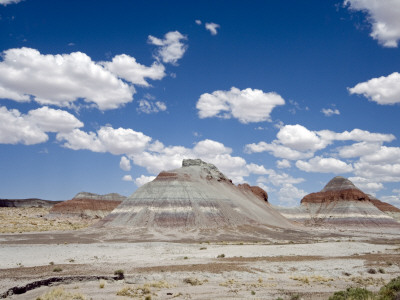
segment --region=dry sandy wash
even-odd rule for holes
[[[208,241],[204,240],[181,242],[136,241],[128,236],[117,238],[118,232],[89,229],[59,232],[44,232],[0,235],[0,295],[12,299],[142,299],[149,297],[153,299],[300,299],[327,299],[336,291],[352,286],[366,287],[373,291],[400,274],[400,234],[398,230],[369,232],[349,230],[333,231],[325,229],[308,229],[308,233],[275,229],[268,232],[263,240]],[[124,270],[124,276],[114,275],[115,270]],[[56,298],[56,294],[67,296],[64,298]]]

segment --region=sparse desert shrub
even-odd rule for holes
[[[37,300],[52,300],[56,299],[69,300],[84,300],[88,299],[83,295],[78,293],[70,293],[66,291],[62,288],[56,288],[49,291],[36,299]]]
[[[55,267],[53,270],[53,272],[61,272],[62,270],[62,268],[60,267]]]
[[[134,298],[147,295],[145,296],[150,296],[151,292],[151,290],[146,286],[140,286],[136,288],[132,287],[125,287],[123,288],[119,291],[117,293],[118,296],[125,296]]]
[[[255,291],[251,291],[251,295],[255,295],[257,293]]]
[[[225,256],[225,254],[221,254],[216,257],[218,258],[224,258]]]
[[[386,282],[381,278],[374,278],[370,276],[366,278],[359,276],[355,277],[351,277],[351,281],[360,286],[365,286],[374,285],[379,286],[377,285],[382,285]]]
[[[329,297],[329,300],[364,300],[373,299],[373,293],[364,288],[361,288],[357,287],[355,288],[349,288],[345,291],[339,291],[334,293],[333,296]]]
[[[396,300],[400,299],[400,276],[398,277],[393,279],[387,284],[381,288],[378,294],[378,300]]]
[[[191,278],[186,278],[182,281],[185,283],[189,284],[193,286],[201,285],[205,282],[203,281],[202,281],[196,278],[190,277]]]
[[[187,255],[186,257],[185,255],[184,259],[188,259]]]
[[[292,295],[290,299],[291,300],[300,300],[300,295],[298,294],[294,294],[296,295]]]
[[[114,275],[121,279],[124,278],[124,270],[120,269],[114,271]]]
[[[159,288],[159,289],[164,288],[171,288],[171,286],[168,282],[164,280],[160,280],[160,281],[148,283],[144,284],[144,287],[148,287]]]
[[[150,295],[147,295],[145,298],[145,300],[151,300],[152,299]]]
[[[309,284],[310,282],[309,278],[306,276],[293,276],[295,277],[291,277],[289,278],[297,281],[299,281],[305,284]]]
[[[105,281],[101,280],[99,284],[99,286],[101,289],[105,287]]]
[[[384,269],[383,268],[379,268],[378,271],[379,273],[384,274],[386,273]]]
[[[370,274],[376,274],[377,272],[375,269],[371,268],[366,271]]]
[[[206,247],[201,247],[200,250],[206,250],[208,248]]]
[[[50,265],[54,265],[54,262],[53,261],[48,264]]]

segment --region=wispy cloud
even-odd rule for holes
[[[212,23],[207,23],[206,22],[205,27],[209,32],[210,30],[211,35],[217,35],[217,29],[220,28],[220,25],[215,23],[210,22]]]
[[[320,111],[324,114],[324,115],[328,117],[334,115],[340,115],[340,111],[337,109],[329,109],[331,108],[325,109],[325,108]]]

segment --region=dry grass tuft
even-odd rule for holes
[[[315,283],[319,283],[321,284],[330,282],[335,280],[332,278],[327,278],[322,276],[316,275],[312,275],[314,276],[291,276],[290,279],[294,280],[299,281],[305,284]]]
[[[174,287],[167,282],[168,281],[160,280],[162,281],[147,283],[141,286],[134,287],[127,286],[123,288],[119,291],[117,293],[118,296],[124,296],[134,298],[141,297],[145,297],[145,299],[151,299],[151,295],[153,294],[153,295],[157,296],[157,294],[153,293],[151,289],[152,288],[161,289]]]
[[[376,278],[370,277],[364,278],[360,276],[356,276],[358,277],[354,277],[350,278],[352,282],[353,282],[358,286],[362,286],[362,287],[374,285],[377,286],[382,285],[385,283],[384,279],[380,278]]]
[[[208,282],[208,280],[207,279],[203,280],[201,280],[197,278],[189,277],[191,278],[186,278],[182,281],[185,283],[189,284],[193,286],[201,285],[206,282]]]
[[[71,293],[66,291],[62,288],[55,288],[35,299],[38,300],[52,300],[56,299],[59,300],[84,300],[88,299],[86,296],[79,293]]]

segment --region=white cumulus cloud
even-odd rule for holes
[[[58,109],[52,109],[46,106],[29,111],[26,118],[31,122],[36,125],[41,129],[46,132],[68,132],[74,130],[72,129],[83,127],[84,124],[80,121],[74,116],[66,111]]]
[[[337,149],[340,157],[347,158],[358,157],[366,155],[373,153],[377,151],[381,148],[381,143],[359,142],[360,143],[355,143],[351,145],[340,147]]]
[[[271,142],[273,143],[260,142],[256,144],[255,143],[246,145],[245,148],[245,152],[250,154],[251,153],[269,152],[271,154],[276,157],[285,159],[294,160],[310,158],[315,154],[312,152],[301,152],[279,144],[275,141]]]
[[[297,124],[295,125],[286,125],[279,130],[277,136],[279,143],[285,146],[298,151],[314,151],[323,149],[331,142],[322,138],[315,132],[309,130],[301,125]]]
[[[306,172],[330,173],[338,174],[343,173],[347,173],[353,171],[353,166],[335,158],[326,158],[317,156],[307,161],[300,160],[296,162],[296,167]]]
[[[400,164],[398,163],[391,164],[391,163],[380,164],[376,164],[368,162],[363,161],[359,160],[361,161],[354,163],[354,172],[356,176],[370,179],[374,180],[378,182],[400,182]]]
[[[295,178],[288,174],[283,172],[279,173],[274,170],[268,168],[267,173],[268,177],[260,176],[257,180],[258,183],[271,183],[275,186],[282,186],[288,184],[297,184],[303,182],[304,182],[304,178]]]
[[[376,164],[396,163],[400,163],[400,147],[393,147],[381,146],[380,149],[372,153],[367,154],[362,156],[360,160],[360,161],[365,162]]]
[[[250,173],[260,175],[268,174],[268,170],[263,166],[252,163],[247,165],[247,169],[248,169]]]
[[[211,35],[217,35],[217,29],[220,28],[220,25],[212,22],[208,23],[205,23],[205,27],[209,32],[210,30]]]
[[[140,153],[147,148],[151,140],[151,138],[140,132],[137,132],[131,129],[127,129],[121,128],[115,129],[109,126],[102,126],[96,133],[92,132],[87,133],[79,129],[76,129],[67,133],[58,133],[56,137],[59,141],[64,142],[64,147],[76,150],[89,150],[95,152],[109,152],[115,155],[138,153]]]
[[[291,166],[291,165],[290,161],[286,159],[281,159],[283,160],[277,160],[276,162],[276,166],[280,169],[286,168],[290,168]]]
[[[392,142],[396,137],[392,134],[372,133],[368,131],[359,129],[354,129],[351,131],[346,131],[339,133],[328,130],[323,130],[315,132],[323,139],[329,141],[351,141],[351,140],[359,142]]]
[[[160,39],[156,37],[149,35],[148,40],[149,43],[160,47],[156,53],[155,57],[162,60],[165,63],[177,64],[177,61],[182,58],[188,47],[181,41],[187,40],[187,37],[183,35],[177,31],[172,31],[165,34],[164,39]]]
[[[282,187],[281,187],[278,193],[279,201],[282,204],[286,206],[297,206],[300,204],[300,200],[308,193],[303,190],[298,188],[291,184],[286,184]]]
[[[135,164],[146,168],[147,171],[151,174],[157,174],[161,171],[175,169],[181,167],[182,160],[186,158],[200,158],[205,161],[216,165],[219,169],[222,172],[236,183],[240,183],[244,182],[244,177],[248,176],[251,174],[262,174],[266,172],[265,168],[262,166],[254,164],[247,164],[246,160],[241,157],[231,155],[232,149],[219,142],[207,139],[197,142],[192,149],[181,146],[170,146],[166,147],[161,144],[157,147],[151,147],[146,151],[129,156]]]
[[[26,116],[22,115],[19,111],[15,109],[9,110],[5,107],[0,107],[0,143],[9,144],[13,144],[22,143],[26,145],[30,145],[45,142],[48,140],[48,135],[35,124],[26,119]]]
[[[337,149],[340,156],[349,158],[359,150],[366,154],[373,149],[377,149],[376,145],[380,145],[384,142],[390,142],[394,140],[395,136],[391,134],[375,133],[359,129],[355,129],[338,133],[330,130],[312,131],[301,125],[297,124],[295,125],[286,125],[280,126],[277,135],[277,139],[269,143],[262,141],[258,143],[247,144],[245,147],[245,153],[253,153],[268,152],[276,157],[291,160],[307,159],[314,156],[315,152],[323,149],[337,141],[357,141],[361,143],[350,146],[346,146]]]
[[[133,101],[134,88],[125,83],[112,73],[93,61],[85,54],[81,52],[75,52],[70,54],[44,55],[37,50],[30,48],[21,48],[17,49],[10,49],[3,52],[3,61],[0,62],[0,98],[6,98],[17,101],[30,101],[31,97],[37,102],[43,105],[69,106],[82,97],[86,102],[95,104],[98,108],[104,110],[117,108],[124,104]]]
[[[238,88],[233,87],[228,91],[215,90],[212,94],[206,93],[201,95],[196,105],[200,119],[201,118],[217,117],[222,118],[236,118],[242,123],[270,121],[270,113],[276,106],[285,104],[284,99],[279,95],[273,92],[265,93],[261,90],[248,88],[240,91]]]
[[[46,142],[48,139],[46,132],[57,132],[66,133],[83,126],[84,124],[71,114],[65,111],[52,109],[45,106],[38,109],[32,110],[26,114],[22,114],[16,109],[9,110],[5,107],[0,107],[0,143],[11,144],[23,143],[24,144],[29,145]]]
[[[352,10],[365,11],[368,15],[368,21],[371,23],[372,27],[371,37],[376,40],[385,47],[397,47],[400,36],[400,2],[397,0],[345,0],[343,4],[347,5]]]
[[[122,155],[120,162],[120,168],[125,171],[130,171],[131,169],[131,165],[130,161],[127,157],[123,156]]]
[[[352,182],[360,189],[364,192],[366,193],[373,194],[378,191],[383,189],[384,187],[382,183],[373,181],[373,180],[367,178],[359,177],[349,177],[348,179]]]
[[[400,102],[400,75],[398,72],[394,72],[386,77],[382,76],[378,78],[373,78],[365,82],[359,83],[353,87],[348,89],[351,94],[361,94],[370,100],[375,102],[381,105],[392,105]]]
[[[150,86],[146,80],[148,78],[154,80],[160,80],[166,76],[165,68],[161,63],[155,62],[149,67],[143,65],[137,62],[135,58],[125,54],[114,56],[111,62],[102,62],[101,64],[107,69],[111,72],[117,75],[117,76],[134,84],[145,86]]]

